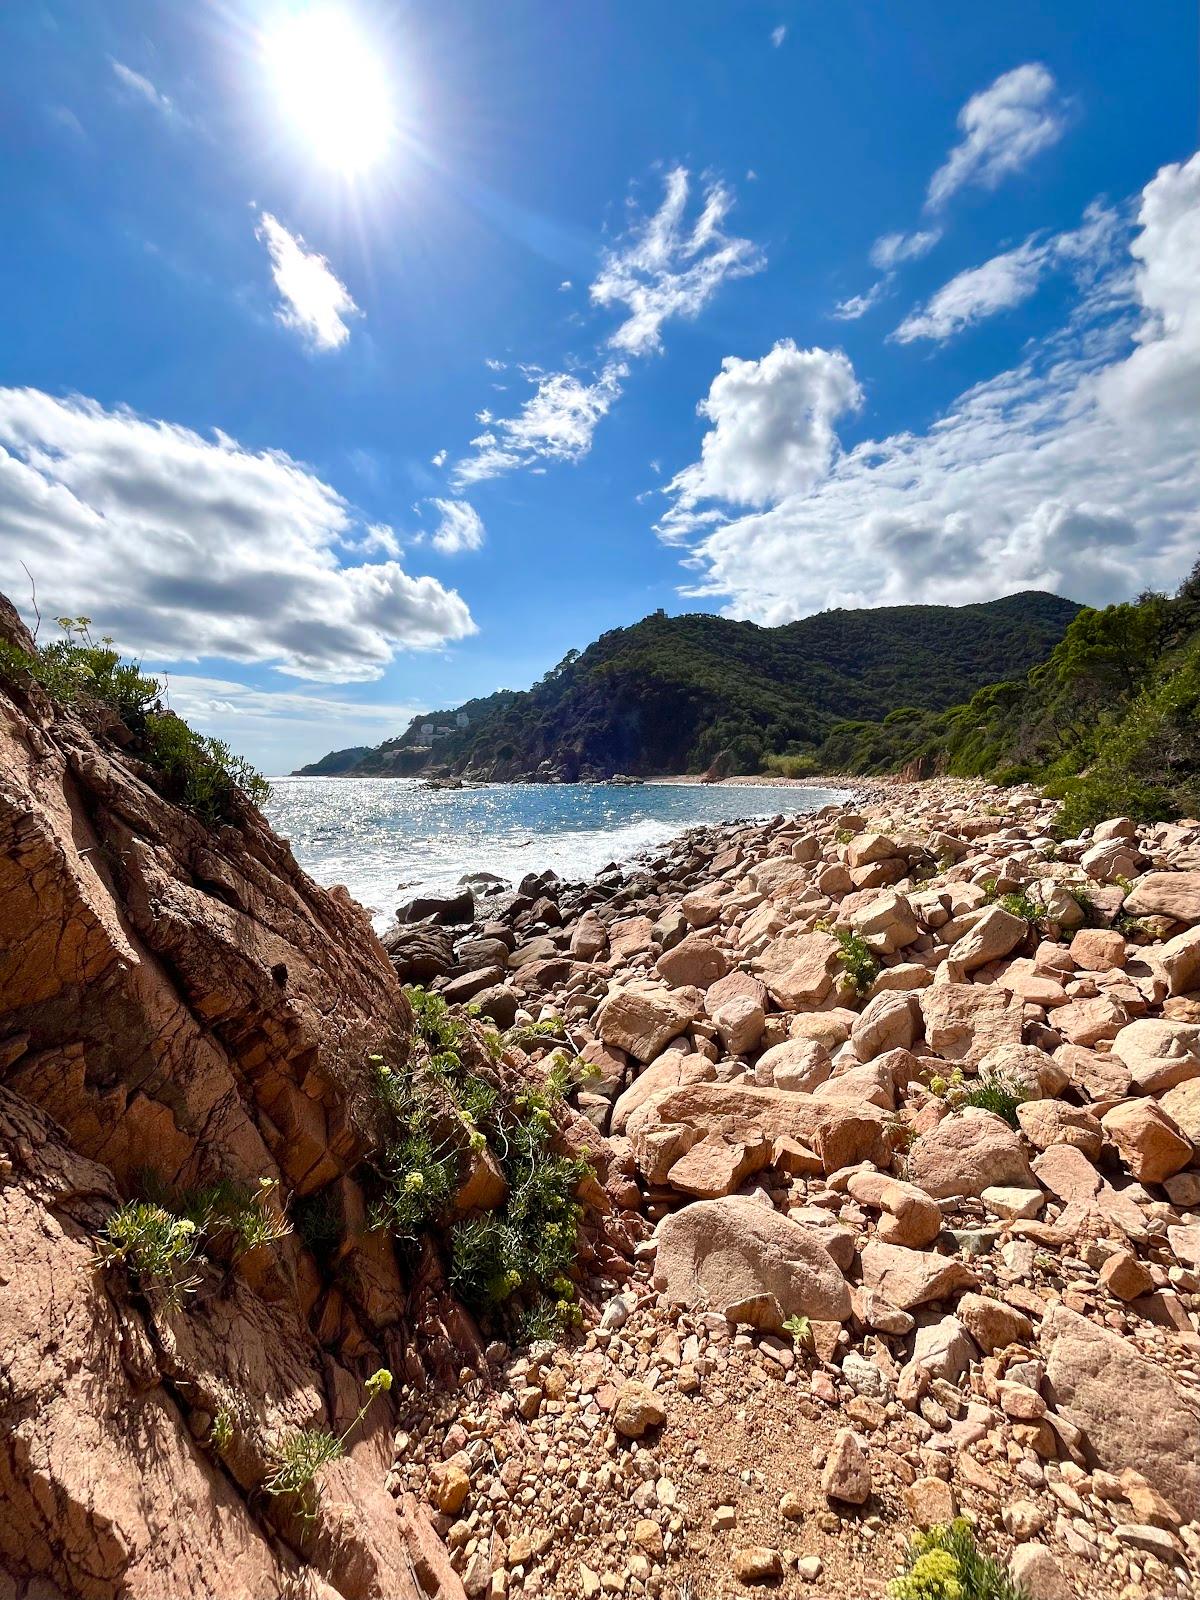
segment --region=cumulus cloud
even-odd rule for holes
[[[534,468],[547,462],[576,462],[589,452],[595,428],[619,397],[629,368],[622,362],[609,361],[593,381],[585,381],[574,373],[558,372],[537,376],[535,389],[515,417],[498,419],[490,417],[486,430],[471,441],[474,453],[454,466],[453,481],[461,487],[521,468]]]
[[[439,512],[439,523],[432,537],[432,544],[445,555],[480,549],[484,542],[485,528],[479,514],[467,501],[433,498],[429,503]]]
[[[1032,236],[1019,246],[960,273],[943,285],[926,303],[909,314],[890,336],[902,344],[920,339],[943,341],[973,324],[1030,299],[1049,272],[1065,267],[1086,280],[1108,263],[1117,241],[1120,221],[1116,212],[1101,203],[1092,203],[1080,228],[1047,238]]]
[[[955,192],[969,184],[992,189],[1007,177],[1023,169],[1033,157],[1059,140],[1067,124],[1054,75],[1041,63],[1027,63],[1001,75],[988,88],[973,95],[960,111],[957,121],[963,136],[931,178],[926,201],[932,207],[941,207]]]
[[[1021,364],[967,391],[928,430],[865,441],[843,452],[832,439],[826,471],[799,487],[789,439],[775,440],[776,409],[762,395],[740,444],[759,509],[737,514],[729,491],[744,470],[727,461],[711,484],[725,483],[724,499],[696,502],[695,484],[707,484],[705,457],[718,448],[715,425],[704,440],[699,462],[675,478],[673,510],[662,521],[663,536],[689,539],[688,563],[698,575],[688,594],[725,597],[729,614],[775,624],[828,607],[912,602],[964,603],[1031,586],[1101,605],[1151,585],[1172,586],[1191,565],[1200,539],[1200,287],[1194,270],[1200,247],[1200,154],[1186,164],[1163,167],[1142,193],[1131,255],[1112,261],[1086,289],[1063,329],[1030,348]],[[774,385],[787,387],[791,357],[774,368]],[[848,394],[852,374],[843,373],[837,393]]]
[[[184,120],[171,98],[160,91],[148,78],[114,58],[110,58],[110,64],[115,76],[126,92],[151,107],[167,120],[173,122],[180,122]]]
[[[308,250],[302,237],[293,234],[270,213],[263,212],[255,233],[268,250],[273,280],[283,302],[276,310],[277,319],[284,325],[297,331],[312,349],[330,350],[342,346],[349,338],[350,330],[346,319],[362,315],[360,309],[323,256]]]
[[[713,425],[703,439],[701,459],[678,474],[664,491],[676,499],[663,531],[676,538],[691,526],[695,507],[703,500],[762,507],[784,495],[804,491],[826,474],[838,446],[833,422],[862,405],[862,392],[846,355],[817,348],[802,351],[790,340],[782,340],[760,361],[727,357],[697,411]]]
[[[35,389],[0,389],[0,586],[18,602],[28,590],[22,560],[33,570],[44,611],[88,614],[126,650],[174,661],[214,657],[266,664],[300,678],[335,682],[378,678],[399,649],[431,647],[476,631],[460,595],[429,577],[411,577],[396,560],[362,560],[368,549],[387,548],[389,530],[362,526],[349,503],[312,471],[280,451],[250,451],[220,432],[210,440],[189,429],[78,398],[60,400]]]
[[[689,221],[690,175],[680,166],[666,174],[664,199],[657,212],[636,222],[621,245],[607,253],[589,291],[593,302],[602,307],[623,307],[629,315],[608,339],[609,346],[639,357],[662,349],[662,325],[672,317],[696,318],[726,280],[759,272],[766,260],[751,240],[726,235],[723,225],[734,202],[732,191],[716,181],[705,186],[699,215]]]

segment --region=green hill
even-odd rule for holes
[[[1080,607],[1054,594],[1028,592],[962,607],[919,606],[830,611],[771,629],[701,613],[671,617],[660,611],[629,627],[608,632],[582,652],[572,652],[529,691],[508,691],[415,719],[406,732],[365,756],[351,770],[356,774],[409,773],[429,765],[499,779],[551,773],[566,780],[624,772],[645,775],[704,770],[722,753],[731,770],[754,773],[768,755],[814,753],[839,721],[879,719],[900,705],[934,711],[952,705],[980,685],[1027,670],[1055,646]]]
[[[935,713],[915,706],[896,710],[880,721],[844,721],[833,727],[812,760],[813,770],[868,774],[908,770],[924,776],[938,772],[1008,781],[1037,781],[1065,800],[1061,826],[1068,834],[1113,814],[1130,814],[1144,821],[1200,812],[1200,561],[1174,597],[1151,592],[1130,603],[1080,610],[1049,657],[1018,678],[987,685],[964,703]]]

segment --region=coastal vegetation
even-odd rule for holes
[[[783,756],[798,770],[868,775],[898,771],[986,778],[1003,783],[1034,781],[1063,802],[1058,829],[1065,837],[1116,813],[1151,822],[1198,810],[1200,796],[1200,562],[1173,596],[1149,591],[1133,602],[1080,611],[1049,656],[1020,677],[988,685],[962,704],[934,713],[914,706],[898,709],[876,722],[842,721],[814,750]]]
[[[964,607],[916,606],[830,611],[773,628],[704,614],[669,616],[662,612],[603,635],[584,651],[573,650],[528,691],[505,690],[450,710],[416,718],[407,731],[346,768],[337,752],[302,770],[308,775],[337,770],[369,775],[412,772],[429,764],[503,779],[533,775],[542,767],[563,778],[704,771],[719,758],[730,772],[757,773],[773,758],[814,752],[842,718],[881,719],[899,705],[934,711],[954,704],[966,686],[974,689],[1045,658],[1079,608],[1058,596],[1030,592]]]

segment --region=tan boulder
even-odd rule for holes
[[[841,1322],[850,1315],[850,1293],[844,1277],[820,1239],[819,1232],[783,1216],[754,1199],[732,1196],[723,1199],[701,1200],[667,1216],[658,1226],[654,1284],[670,1303],[694,1310],[712,1310],[767,1331],[779,1331],[790,1316],[805,1316],[814,1321]]]
[[[887,893],[854,910],[850,919],[853,928],[872,949],[882,954],[893,954],[916,940],[920,934],[920,929],[908,900],[898,893]]]
[[[1124,967],[1126,958],[1126,945],[1124,935],[1114,929],[1084,928],[1075,933],[1069,948],[1071,956],[1077,968],[1086,971],[1105,971],[1113,968]]]
[[[1122,1099],[1130,1093],[1131,1079],[1128,1069],[1111,1055],[1072,1045],[1065,1045],[1056,1050],[1053,1059],[1064,1071],[1070,1084],[1090,1101]]]
[[[608,932],[604,923],[594,911],[588,911],[581,916],[573,928],[569,946],[571,955],[581,961],[590,962],[595,960],[605,952],[608,946]]]
[[[758,970],[772,998],[785,1010],[807,1010],[820,1005],[832,989],[834,978],[840,969],[840,944],[831,935],[823,933],[785,935],[773,941],[759,959]]]
[[[1200,1153],[1200,1079],[1191,1079],[1172,1088],[1161,1096],[1159,1104],[1163,1112],[1169,1116]]]
[[[1103,1133],[1099,1120],[1087,1111],[1058,1100],[1034,1100],[1017,1105],[1017,1115],[1022,1133],[1039,1151],[1059,1143],[1075,1145],[1093,1162],[1099,1159],[1103,1144]]]
[[[1100,1121],[1105,1135],[1117,1148],[1133,1176],[1143,1182],[1160,1183],[1189,1164],[1193,1154],[1191,1142],[1154,1100],[1143,1098],[1126,1101],[1108,1111]]]
[[[922,1190],[910,1183],[876,1172],[864,1170],[853,1174],[848,1181],[847,1190],[859,1203],[882,1211],[886,1214],[879,1223],[878,1234],[883,1242],[918,1248],[932,1243],[942,1228],[941,1208]]]
[[[624,1133],[630,1116],[653,1095],[661,1091],[715,1079],[715,1068],[708,1058],[697,1053],[688,1054],[672,1051],[661,1056],[649,1065],[617,1099],[613,1107],[610,1126],[614,1134]]]
[[[870,1240],[861,1250],[862,1281],[866,1288],[877,1292],[902,1312],[933,1301],[952,1297],[960,1291],[977,1289],[978,1280],[961,1259]]]
[[[655,972],[673,987],[693,986],[702,990],[728,973],[728,962],[720,948],[709,939],[694,933],[660,956],[655,965]]]
[[[613,923],[609,931],[609,954],[613,959],[621,961],[647,950],[653,938],[653,922],[649,916],[639,914]]]
[[[1200,870],[1174,872],[1151,872],[1137,880],[1124,902],[1123,910],[1133,917],[1154,915],[1167,917],[1190,926],[1200,923]]]
[[[626,1438],[641,1438],[648,1429],[661,1425],[666,1420],[666,1409],[660,1397],[645,1384],[631,1380],[624,1383],[619,1391],[612,1415],[613,1427],[617,1433]]]
[[[851,1031],[851,1041],[860,1060],[866,1062],[893,1049],[910,1049],[924,1025],[919,1004],[914,994],[884,991],[871,999],[857,1019]]]
[[[713,1199],[734,1193],[748,1177],[771,1164],[773,1152],[772,1142],[760,1130],[750,1129],[739,1135],[717,1132],[708,1135],[692,1146],[668,1171],[666,1181],[672,1188],[701,1199]]]
[[[711,1017],[719,1007],[727,1001],[744,996],[751,999],[765,1010],[768,999],[766,987],[760,979],[743,970],[735,970],[709,984],[705,992],[704,1002],[706,1012]]]
[[[1007,955],[1025,941],[1030,925],[1022,918],[1014,915],[999,905],[991,905],[978,917],[973,926],[956,941],[946,957],[952,974],[958,978]]]
[[[825,1046],[812,1039],[789,1038],[763,1052],[755,1065],[756,1082],[788,1091],[810,1093],[830,1076],[831,1069],[831,1056]]]
[[[852,1066],[835,1073],[812,1091],[814,1098],[821,1101],[843,1101],[870,1105],[889,1111],[895,1109],[895,1091],[891,1071],[875,1061],[864,1065]]]
[[[1082,1152],[1073,1145],[1055,1144],[1038,1156],[1032,1166],[1037,1179],[1045,1189],[1068,1204],[1057,1224],[1062,1231],[1088,1237],[1116,1232],[1138,1240],[1146,1237],[1146,1225],[1140,1209],[1131,1195],[1110,1186]]]
[[[644,1063],[654,1060],[670,1040],[691,1025],[698,1013],[698,1005],[686,992],[629,985],[612,990],[598,1008],[593,1019],[596,1031],[603,1042],[618,1047]]]
[[[1171,1376],[1167,1363],[1144,1360],[1129,1341],[1059,1304],[1046,1318],[1042,1327],[1042,1346],[1046,1352],[1049,1396],[1057,1410],[1083,1431],[1090,1458],[1110,1473],[1133,1467],[1188,1521],[1200,1521],[1200,1410]]]
[[[996,1186],[1032,1187],[1033,1177],[1018,1134],[1000,1117],[976,1107],[969,1107],[943,1120],[916,1139],[909,1152],[908,1178],[936,1200],[956,1195],[980,1195],[985,1188]]]
[[[1031,1320],[1019,1309],[987,1295],[979,1293],[967,1293],[959,1300],[956,1311],[961,1322],[986,1355],[1012,1344],[1028,1345],[1034,1336]]]
[[[1099,1274],[1099,1284],[1117,1298],[1128,1302],[1150,1292],[1154,1285],[1151,1271],[1128,1250],[1120,1250],[1105,1260]]]
[[[1076,1000],[1054,1009],[1051,1024],[1072,1044],[1089,1047],[1105,1040],[1114,1040],[1128,1022],[1128,1015],[1123,1006],[1109,994],[1102,994],[1095,997]]]
[[[850,840],[846,847],[846,862],[852,869],[896,857],[899,853],[894,841],[885,835],[869,833],[860,833]]]
[[[1200,1078],[1200,1026],[1166,1019],[1143,1018],[1133,1022],[1122,1028],[1113,1041],[1111,1053],[1129,1069],[1134,1090],[1142,1094],[1158,1094],[1190,1079]]]
[[[1020,1044],[1023,1024],[1023,1006],[995,986],[948,982],[938,983],[920,992],[919,999],[924,1019],[925,1037],[930,1051],[949,1061],[973,1065],[1002,1044]]]
[[[832,1051],[848,1039],[857,1014],[848,1008],[826,1004],[818,1011],[803,1013],[792,1017],[787,1029],[791,1038],[816,1041]]]
[[[723,886],[709,885],[692,891],[683,897],[680,903],[680,909],[684,917],[691,927],[698,929],[712,925],[720,919],[725,892]]]
[[[1186,930],[1168,941],[1157,950],[1158,961],[1167,979],[1169,992],[1173,996],[1186,994],[1200,988],[1200,925]]]
[[[1007,1045],[988,1052],[978,1064],[978,1075],[983,1080],[995,1080],[1014,1086],[1028,1099],[1054,1098],[1071,1082],[1065,1065],[1034,1045]]]
[[[742,995],[728,1000],[716,1009],[712,1017],[726,1049],[731,1056],[743,1055],[755,1049],[761,1040],[765,1024],[765,1014],[762,1006],[748,996]]]

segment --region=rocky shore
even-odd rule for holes
[[[518,886],[413,907],[384,941],[397,972],[507,1029],[524,1023],[526,1069],[577,1059],[576,1108],[605,1174],[605,1200],[640,1244],[592,1282],[612,1292],[596,1324],[518,1356],[493,1346],[487,1377],[467,1371],[457,1392],[401,1389],[392,1492],[429,1505],[468,1596],[634,1596],[715,1600],[763,1591],[840,1600],[884,1594],[912,1533],[961,1514],[1034,1600],[1193,1595],[1200,1560],[1200,825],[1109,821],[1079,840],[1055,837],[1055,806],[1033,791],[949,782],[871,785],[844,806],[753,824],[692,830],[651,860],[574,885],[544,874]]]

